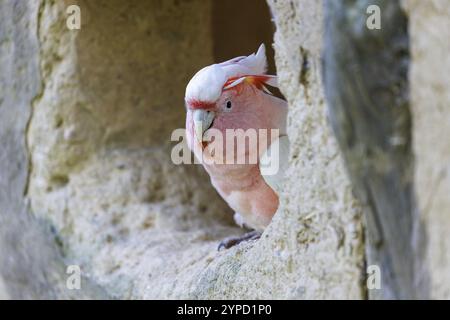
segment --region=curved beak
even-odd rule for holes
[[[204,141],[203,136],[205,131],[207,130],[211,127],[215,117],[215,113],[213,111],[199,110],[194,110],[193,112],[194,130],[195,135],[198,141],[200,142]]]

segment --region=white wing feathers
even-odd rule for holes
[[[260,163],[259,163],[261,174],[266,183],[278,194],[281,190],[282,181],[285,173],[288,168],[289,154],[289,141],[288,136],[284,135],[273,141],[264,154],[260,158]]]

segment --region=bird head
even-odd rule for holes
[[[192,150],[194,145],[198,144],[205,148],[210,140],[207,134],[209,129],[216,129],[226,136],[226,129],[269,129],[275,126],[274,124],[279,119],[274,108],[270,107],[277,98],[271,95],[265,85],[277,86],[276,76],[266,75],[267,62],[263,43],[256,53],[245,57],[239,57],[203,68],[189,82],[186,89],[185,100],[187,112],[186,124],[187,128],[187,138]]]

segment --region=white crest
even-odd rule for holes
[[[265,75],[267,68],[267,62],[264,44],[261,44],[257,52],[246,57],[244,56],[234,58],[224,62],[206,67],[197,72],[187,85],[185,96],[185,101],[194,100],[214,102],[220,97],[223,87],[229,78],[238,77],[245,75]]]

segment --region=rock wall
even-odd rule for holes
[[[413,151],[415,159],[414,186],[416,199],[421,218],[425,225],[426,239],[426,251],[424,271],[429,270],[430,297],[440,299],[450,299],[450,151],[449,139],[450,135],[450,41],[450,10],[448,1],[443,0],[423,1],[410,0],[403,2],[410,19],[411,49],[412,61],[410,74],[413,127]]]
[[[448,240],[449,185],[447,177],[449,158],[448,142],[441,137],[448,135],[450,115],[446,108],[449,103],[448,87],[450,83],[448,74],[449,64],[448,52],[449,46],[447,30],[450,22],[448,4],[444,1],[405,1],[401,3],[387,0],[348,2],[327,1],[326,44],[324,52],[325,84],[330,107],[330,118],[337,136],[358,196],[364,205],[367,236],[366,249],[368,263],[382,266],[382,290],[370,292],[370,298],[449,298],[448,261],[450,251],[447,244]],[[366,27],[366,18],[363,14],[370,5],[377,5],[381,10],[381,28],[372,30]]]
[[[81,30],[67,30],[65,9],[72,1],[35,1],[7,0],[0,3],[0,68],[7,71],[0,74],[0,140],[4,146],[0,153],[0,298],[103,298],[148,299],[152,298],[229,299],[237,298],[254,299],[359,299],[369,297],[365,286],[369,241],[365,241],[364,212],[372,208],[357,191],[363,207],[354,195],[356,179],[345,171],[349,164],[348,152],[340,147],[328,119],[331,106],[326,103],[322,81],[325,25],[322,0],[267,1],[276,31],[273,46],[281,91],[289,103],[288,132],[291,141],[290,164],[280,196],[280,208],[260,240],[248,242],[219,253],[216,249],[221,238],[245,232],[232,223],[230,210],[212,188],[203,169],[193,165],[177,166],[172,163],[170,135],[174,129],[184,127],[184,88],[190,77],[200,68],[232,54],[247,54],[260,42],[270,37],[269,13],[259,3],[257,9],[245,5],[236,21],[258,20],[229,45],[218,13],[227,8],[210,1],[162,1],[78,0],[82,17]],[[431,271],[432,297],[448,297],[448,252],[444,235],[446,230],[448,151],[444,138],[439,145],[432,142],[449,129],[444,106],[448,104],[448,73],[438,73],[438,60],[449,61],[444,51],[424,50],[445,42],[445,33],[426,34],[435,22],[445,29],[449,15],[436,0],[431,7],[412,0],[405,5],[411,18],[412,61],[411,88],[413,151],[407,155],[416,158],[417,166],[409,171],[420,213],[430,239],[426,245],[429,264],[423,267],[424,279]],[[66,286],[68,265],[80,265],[82,273],[81,290],[71,290]],[[428,190],[436,190],[432,199]]]
[[[368,265],[380,266],[382,282],[380,290],[371,290],[371,297],[392,298],[415,298],[414,282],[414,270],[416,263],[420,263],[420,253],[414,249],[413,241],[414,225],[418,223],[414,210],[414,198],[412,193],[413,175],[413,161],[411,135],[411,118],[409,100],[408,70],[410,61],[409,50],[408,21],[400,6],[399,2],[386,0],[349,2],[328,0],[326,4],[326,21],[324,59],[324,78],[330,113],[330,119],[344,155],[347,167],[355,187],[355,191],[364,206],[366,231],[366,248]],[[380,29],[371,29],[366,26],[366,9],[374,4],[380,8]]]
[[[6,300],[10,299],[10,298],[5,286],[4,281],[1,277],[0,279],[0,300]]]
[[[198,268],[215,248],[217,241],[229,233],[239,232],[236,227],[231,228],[231,212],[210,186],[205,173],[197,166],[175,166],[170,159],[170,138],[172,130],[184,127],[184,88],[190,76],[203,65],[212,63],[212,47],[210,21],[210,5],[200,1],[127,2],[109,1],[78,1],[84,19],[80,30],[70,31],[65,26],[65,4],[61,2],[43,1],[40,7],[40,65],[43,82],[41,92],[34,101],[28,133],[28,143],[32,166],[28,194],[34,214],[49,221],[56,230],[62,251],[67,260],[80,265],[83,272],[106,288],[110,296],[122,298],[149,298],[186,296],[185,283],[177,278],[190,278],[192,268]]]
[[[364,272],[363,237],[361,227],[361,209],[352,193],[352,188],[345,171],[338,147],[328,122],[321,76],[321,64],[323,24],[322,1],[313,2],[305,0],[290,3],[269,1],[277,30],[274,39],[277,69],[281,90],[289,102],[288,133],[291,142],[290,165],[281,199],[281,207],[271,227],[279,236],[280,246],[295,254],[293,267],[296,272],[298,286],[303,289],[303,294],[297,297],[306,299],[329,298],[355,299],[364,297]]]
[[[2,72],[0,76],[0,139],[2,146],[0,154],[0,271],[3,282],[0,286],[0,295],[13,298],[30,299],[79,298],[93,298],[104,297],[102,290],[91,283],[87,278],[83,278],[85,290],[81,292],[74,292],[66,290],[66,281],[67,277],[65,263],[56,240],[55,234],[49,224],[35,217],[30,210],[29,201],[24,198],[30,169],[25,135],[31,111],[32,100],[40,93],[41,77],[39,70],[39,43],[36,37],[36,31],[39,24],[39,2],[32,2],[7,0],[0,3],[0,64]],[[3,285],[7,292],[1,295]]]
[[[360,208],[353,197],[337,146],[327,122],[320,75],[320,58],[322,19],[321,2],[299,1],[294,8],[270,0],[270,5],[277,30],[275,36],[276,65],[280,78],[281,90],[289,101],[288,131],[291,141],[290,167],[281,196],[281,205],[271,224],[258,242],[244,244],[217,255],[202,273],[193,297],[198,298],[316,299],[325,298],[363,298],[365,293],[362,284],[364,262],[362,232],[360,222]]]
[[[66,28],[66,3],[59,1],[42,1],[33,6],[22,4],[33,24],[27,34],[35,44],[34,50],[27,53],[36,61],[29,75],[34,81],[34,90],[22,104],[27,113],[21,117],[23,124],[16,132],[23,144],[23,163],[30,166],[20,171],[23,176],[22,186],[34,215],[49,231],[35,231],[52,239],[47,246],[36,243],[33,251],[57,250],[60,269],[69,264],[80,265],[86,280],[101,286],[109,297],[126,298],[327,298],[336,297],[361,298],[363,294],[360,284],[363,260],[361,227],[359,223],[359,208],[355,202],[334,141],[327,124],[320,82],[320,37],[310,41],[302,34],[288,32],[296,22],[311,26],[311,32],[319,32],[322,24],[321,4],[298,3],[305,8],[295,21],[284,23],[289,10],[273,3],[272,8],[278,29],[275,46],[281,52],[296,47],[293,56],[278,54],[276,60],[282,80],[282,89],[292,106],[289,128],[293,146],[291,176],[283,193],[281,211],[260,241],[247,243],[225,252],[216,252],[217,242],[225,236],[244,232],[233,225],[229,209],[212,189],[202,168],[195,166],[174,166],[170,160],[170,132],[184,123],[183,98],[185,83],[196,70],[212,62],[218,47],[213,48],[211,3],[199,1],[131,2],[116,1],[78,2],[83,16],[81,30],[71,31]],[[12,268],[4,272],[7,288],[14,288],[15,280],[8,272],[21,276],[23,272]],[[52,296],[61,298],[73,294],[65,289],[65,277],[55,280],[61,292]],[[31,244],[22,253],[33,263]],[[81,291],[85,297],[96,292],[83,285]],[[24,297],[20,291],[9,290],[13,297]],[[303,189],[294,188],[300,179],[306,184]],[[12,190],[19,199],[22,193]],[[8,9],[13,10],[12,3],[7,3]],[[298,77],[308,82],[298,83]]]

